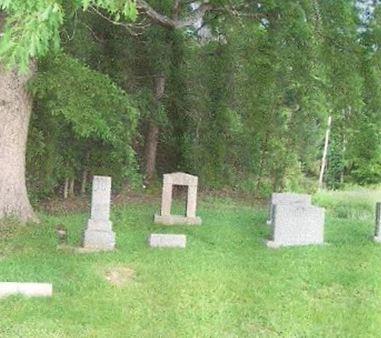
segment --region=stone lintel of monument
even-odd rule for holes
[[[198,182],[198,178],[199,177],[188,174],[180,172],[175,172],[177,173],[164,174],[163,184],[165,185],[167,184],[185,186],[197,186]]]
[[[185,248],[186,246],[186,235],[178,234],[151,234],[149,238],[149,244],[151,247],[168,248]]]
[[[160,215],[156,214],[154,218],[154,222],[157,224],[168,225],[201,225],[202,221],[200,217],[190,217],[178,215]]]
[[[29,297],[51,297],[53,292],[53,288],[52,284],[48,283],[32,283],[10,282],[0,282],[0,298],[18,294],[23,295]]]

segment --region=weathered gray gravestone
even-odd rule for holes
[[[276,204],[273,208],[273,215],[271,233],[271,240],[267,242],[267,246],[273,248],[284,246],[292,246],[303,245],[320,244],[324,244],[324,233],[325,211],[324,209],[312,206],[292,205]]]
[[[185,248],[186,246],[186,237],[185,235],[165,234],[151,234],[149,238],[149,245],[152,247],[162,247],[177,248],[175,247],[181,248]]]
[[[184,225],[201,225],[201,218],[196,216],[197,196],[198,177],[190,175],[185,173],[177,172],[178,173],[164,174],[162,194],[161,214],[154,217],[154,222],[158,224],[175,225],[175,224]],[[173,185],[188,186],[186,213],[186,216],[178,215],[171,215],[172,195]]]
[[[113,250],[115,246],[115,234],[112,230],[112,223],[109,219],[110,214],[111,194],[111,177],[99,176],[94,176],[93,180],[91,210],[91,217],[88,221],[88,223],[84,238],[84,248],[96,250]]]
[[[381,202],[377,202],[376,205],[376,218],[375,235],[374,240],[377,242],[381,243]]]
[[[269,203],[267,224],[271,224],[273,216],[273,212],[274,206],[279,204],[294,205],[306,206],[311,205],[311,196],[307,194],[285,193],[273,193],[271,197],[271,199]]]

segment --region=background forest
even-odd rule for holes
[[[112,175],[116,189],[153,185],[163,172],[184,171],[200,176],[201,187],[212,189],[231,189],[263,195],[279,190],[314,191],[317,187],[328,116],[333,116],[325,182],[329,188],[339,188],[346,184],[376,184],[381,182],[381,73],[380,30],[381,9],[375,1],[320,0],[278,1],[264,0],[232,3],[222,1],[219,7],[206,13],[197,23],[184,29],[164,27],[140,15],[135,22],[123,21],[108,12],[90,5],[82,11],[71,0],[64,3],[66,16],[61,34],[61,49],[47,53],[39,62],[37,73],[29,85],[34,101],[27,151],[27,180],[30,193],[36,198],[84,193],[93,173]],[[168,15],[182,15],[198,6],[197,2],[155,1],[149,3],[159,12]]]

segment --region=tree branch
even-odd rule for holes
[[[90,9],[95,13],[107,21],[113,24],[114,25],[121,26],[128,30],[128,32],[132,35],[137,36],[141,34],[132,30],[135,28],[145,28],[149,26],[147,25],[141,24],[140,26],[136,24],[129,24],[113,20],[113,19],[105,15],[100,11],[96,8],[92,6],[89,6]]]
[[[203,3],[187,17],[182,19],[174,19],[159,13],[155,10],[144,0],[136,0],[137,9],[145,13],[151,20],[157,24],[167,28],[182,28],[194,25],[198,21],[203,18],[206,12],[212,10],[213,6],[207,2]]]

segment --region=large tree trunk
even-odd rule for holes
[[[28,198],[25,179],[25,161],[27,136],[32,106],[31,99],[26,90],[25,85],[32,73],[32,70],[29,75],[21,75],[14,71],[6,71],[0,64],[0,218],[10,216],[14,216],[24,222],[37,220]]]
[[[146,183],[149,184],[154,177],[156,166],[156,162],[157,148],[159,137],[159,128],[155,120],[151,119],[149,122],[148,127],[146,139],[145,159],[146,161],[146,174],[145,172]],[[161,100],[164,94],[165,88],[165,76],[161,74],[154,77],[154,83],[155,101],[156,99],[158,109],[159,109]]]

